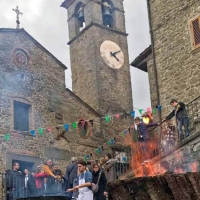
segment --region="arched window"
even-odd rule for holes
[[[109,0],[102,0],[102,13],[103,25],[111,28],[113,27],[113,14],[112,16],[114,5],[113,7],[113,3]]]
[[[76,26],[76,30],[77,34],[82,30],[85,28],[85,24],[84,11],[83,4],[84,3],[80,2],[76,5],[74,13],[76,20],[75,24]]]
[[[84,119],[80,119],[78,123],[78,128],[80,137],[84,138],[85,139],[89,138],[91,136],[92,132],[92,128],[90,122],[85,121]]]

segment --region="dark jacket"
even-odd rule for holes
[[[166,118],[166,120],[169,120],[176,115],[176,120],[182,120],[183,118],[187,118],[188,116],[187,112],[185,108],[185,104],[181,102],[179,102],[175,108],[173,110]]]
[[[68,179],[70,189],[71,188],[73,187],[73,182],[76,177],[77,179],[78,166],[76,162],[73,163],[68,166],[67,165],[66,171],[66,175],[65,173],[66,179]]]
[[[144,140],[149,139],[149,135],[148,128],[151,127],[158,126],[158,123],[152,123],[146,124],[142,122],[137,126],[138,138],[138,140],[141,141],[146,141]]]
[[[33,197],[37,196],[37,192],[36,183],[34,177],[33,178],[32,174],[28,174],[28,178],[27,185],[25,188],[24,193],[24,197]],[[25,177],[27,176],[24,176],[23,178],[25,183]]]
[[[98,192],[93,195],[95,196],[97,200],[106,200],[106,196],[104,196],[104,192],[107,192],[107,182],[104,172],[101,172],[101,174],[99,182],[99,188]],[[92,183],[96,183],[95,184],[97,183],[100,171],[96,172],[93,171],[92,176],[93,174],[93,179]]]

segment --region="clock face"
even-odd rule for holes
[[[121,68],[124,63],[124,55],[120,47],[115,43],[111,41],[107,40],[101,44],[100,51],[102,57],[105,63],[110,67],[114,69],[118,69]]]

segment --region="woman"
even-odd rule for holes
[[[39,166],[38,165],[38,169],[36,174],[34,175],[37,189],[38,190],[38,194],[39,196],[43,195],[43,190],[42,192],[43,188],[44,178],[46,178],[50,175],[44,173],[44,170]]]
[[[33,175],[28,171],[30,170],[26,169],[24,171],[25,174],[24,179],[25,193],[25,197],[33,197],[37,196],[37,193],[35,181]]]
[[[107,181],[104,173],[100,168],[98,164],[94,164],[93,167],[93,174],[92,172],[93,178],[92,185],[97,184],[98,180],[98,177],[99,179],[99,188],[97,192],[98,193],[94,193],[94,200],[106,200],[107,192]],[[100,176],[100,179],[99,177]]]

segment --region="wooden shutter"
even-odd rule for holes
[[[197,48],[200,47],[200,15],[199,17],[195,19],[190,22],[191,33],[192,41],[193,48]]]

